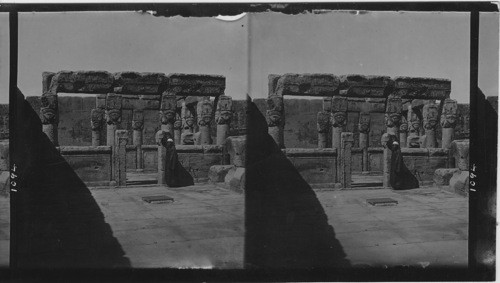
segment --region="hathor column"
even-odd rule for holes
[[[122,98],[121,94],[108,93],[106,97],[106,114],[105,112],[107,127],[107,137],[106,144],[109,146],[113,146],[115,143],[115,133],[118,126],[121,122]]]
[[[341,139],[341,135],[347,122],[347,97],[342,97],[334,96],[332,99],[330,119],[330,124],[332,128],[332,148],[337,148],[336,169],[336,175],[338,179],[337,181],[340,182],[342,172],[341,167],[341,157],[342,159],[341,150],[342,143]]]
[[[182,144],[181,143],[181,139],[182,121],[181,116],[177,112],[176,115],[175,121],[173,126],[174,132],[174,141],[176,145]]]
[[[400,146],[401,148],[405,148],[408,147],[407,144],[407,140],[408,124],[407,120],[403,114],[401,117],[401,121],[399,127],[399,136]]]
[[[162,141],[163,140],[166,133],[166,132],[160,129],[156,134],[155,136],[155,140],[158,147],[158,163],[157,178],[158,184],[165,184],[165,180],[166,160],[166,149],[163,144]]]
[[[390,95],[387,99],[386,108],[385,118],[385,122],[387,129],[387,133],[394,136],[399,137],[399,126],[401,122],[402,100],[400,96],[396,95]]]
[[[135,109],[133,111],[132,123],[133,135],[133,143],[136,147],[136,159],[137,163],[136,168],[138,170],[143,170],[144,166],[143,165],[143,154],[142,150],[143,140],[144,118],[144,114],[143,110]]]
[[[212,143],[210,127],[212,119],[213,107],[211,100],[210,102],[210,97],[204,97],[204,99],[198,102],[197,107],[197,114],[200,137],[199,135],[201,145],[207,145]]]
[[[332,97],[324,97],[323,102],[323,110],[317,113],[317,119],[318,141],[318,148],[326,148],[328,145],[328,136],[330,133],[330,123],[331,103]]]
[[[58,125],[59,119],[58,106],[58,102],[57,95],[49,93],[45,93],[41,98],[41,106],[40,110],[42,126],[42,129],[52,143],[56,146],[58,146]]]
[[[413,109],[410,104],[408,107],[408,131],[409,133],[407,139],[407,147],[414,148],[418,148],[419,146],[419,137],[421,126],[421,121],[417,114]]]
[[[216,145],[222,145],[225,141],[229,134],[230,123],[232,118],[232,98],[228,96],[220,95],[218,103],[216,108],[215,119],[217,126],[217,130]]]
[[[193,114],[191,109],[187,106],[185,102],[183,102],[182,105],[181,115],[182,123],[181,143],[182,145],[189,144],[193,144],[193,130],[195,122],[195,118]]]
[[[435,104],[434,101],[430,101],[429,103],[423,106],[423,126],[425,130],[425,148],[437,148],[437,143],[435,133],[436,128],[438,124],[438,105]]]
[[[456,101],[451,99],[445,99],[441,116],[441,121],[440,121],[442,129],[442,148],[450,148],[452,142],[454,138],[454,129],[456,125],[457,121],[457,116],[458,106]]]
[[[101,130],[104,123],[104,109],[101,108],[91,109],[91,119],[92,139],[92,146],[100,146],[101,144]]]
[[[332,99],[330,120],[330,124],[332,127],[332,147],[339,149],[341,148],[341,134],[347,122],[347,97],[342,97],[334,96]]]
[[[269,135],[273,138],[275,142],[280,148],[284,148],[284,128],[285,122],[283,97],[278,95],[272,95],[268,97],[267,102],[268,110],[266,111],[266,115],[268,126],[268,131]]]
[[[359,146],[362,150],[362,167],[363,172],[367,172],[370,170],[369,167],[369,158],[368,154],[369,140],[368,141],[369,135],[371,118],[369,112],[360,112],[359,119],[359,123],[358,127],[359,131]]]
[[[176,96],[171,94],[163,93],[161,100],[159,115],[161,126],[161,130],[170,133],[174,137],[174,124],[176,116],[176,107],[177,105]]]

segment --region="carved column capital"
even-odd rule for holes
[[[187,106],[185,102],[184,104],[183,102],[181,111],[182,127],[184,129],[191,129],[194,127],[195,119],[194,114],[193,116],[192,110],[188,107]]]
[[[110,93],[106,95],[106,111],[105,115],[106,119],[106,123],[109,125],[116,125],[120,123],[121,123],[122,116],[121,118],[122,102],[122,97],[120,94]]]
[[[208,99],[204,99],[206,100],[199,101],[197,105],[197,122],[199,126],[209,126],[212,120],[213,105],[211,101]]]
[[[438,124],[438,105],[436,105],[432,100],[431,102],[423,106],[423,125],[424,129],[429,130],[435,130]]]
[[[446,99],[444,102],[440,123],[442,128],[453,128],[456,126],[458,118],[457,116],[458,110],[458,106],[456,101],[451,99]]]
[[[407,117],[408,125],[408,131],[417,135],[419,134],[421,125],[421,121],[420,119],[413,109],[412,109],[410,105],[408,108],[408,119]]]
[[[176,113],[176,116],[175,121],[173,125],[174,130],[180,130],[182,127],[182,120],[180,115]]]
[[[284,104],[283,97],[278,95],[272,95],[268,97],[267,101],[268,109],[266,112],[266,119],[269,127],[284,126]]]
[[[177,103],[176,96],[168,92],[164,92],[162,95],[161,99],[161,103],[160,107],[159,116],[160,123],[164,125],[169,124],[173,124],[175,121],[176,115],[176,111]]]
[[[406,118],[405,118],[402,114],[400,123],[399,128],[399,132],[401,132],[406,133],[408,130],[408,123]]]
[[[229,124],[230,124],[232,117],[232,98],[228,96],[223,95],[219,97],[219,100],[217,104],[215,115],[215,120],[218,125]]]
[[[402,104],[402,100],[400,96],[399,95],[391,94],[387,99],[386,107],[385,120],[386,127],[391,128],[395,127],[399,127],[401,120]]]
[[[344,127],[347,123],[347,113],[345,112],[335,112],[330,114],[330,124],[334,127],[340,128]]]
[[[58,124],[59,120],[58,105],[58,99],[57,95],[53,94],[45,93],[47,94],[42,95],[41,100],[40,116],[42,124]]]
[[[101,130],[104,123],[104,110],[100,108],[96,108],[91,110],[91,128],[93,131],[97,131]]]
[[[136,131],[142,131],[144,127],[144,114],[143,110],[133,110],[132,125],[132,129]]]
[[[359,122],[358,126],[359,132],[364,134],[368,134],[370,130],[370,124],[371,120],[370,113],[366,112],[361,112],[359,118]]]
[[[342,128],[343,127],[347,124],[347,112],[348,104],[347,97],[343,97],[335,96],[331,98],[331,108],[330,123],[332,127]]]

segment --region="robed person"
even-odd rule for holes
[[[418,188],[420,184],[416,178],[405,165],[399,144],[395,136],[391,135],[387,143],[387,147],[392,151],[391,161],[390,176],[390,184],[393,189],[398,190],[404,190]]]
[[[166,184],[170,187],[180,187],[184,186],[195,185],[192,176],[184,169],[179,161],[174,141],[171,134],[167,132],[162,139],[162,145],[166,148],[166,152],[165,156],[166,160],[165,165],[165,180]]]

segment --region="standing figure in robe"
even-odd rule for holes
[[[390,184],[393,189],[398,190],[405,190],[410,189],[419,188],[419,183],[417,179],[410,171],[406,166],[404,162],[397,137],[393,135],[391,135],[387,143],[387,147],[391,149],[392,153],[391,159],[390,178]]]
[[[171,133],[166,132],[164,136],[161,141],[162,145],[166,148],[165,179],[166,183],[169,187],[181,187],[185,186],[194,185],[193,179],[189,173],[184,169],[179,161],[173,138]]]

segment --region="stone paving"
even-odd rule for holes
[[[149,186],[112,189],[92,189],[92,193],[126,254],[133,267],[158,267],[243,268],[244,232],[244,195],[213,185],[198,185],[190,187],[172,189],[153,185]],[[468,215],[468,199],[446,191],[434,188],[425,188],[408,191],[394,191],[386,189],[339,191],[316,190],[316,195],[322,204],[329,221],[351,264],[377,266],[383,265],[460,266],[467,264]],[[8,265],[9,217],[8,198],[0,197],[0,266]],[[371,206],[366,203],[367,198],[390,197],[400,202],[395,206]],[[150,204],[143,201],[142,196],[166,195],[174,198],[174,202]]]

